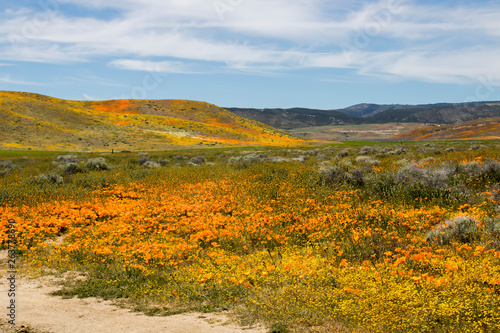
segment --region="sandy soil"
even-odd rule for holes
[[[232,332],[262,333],[267,332],[262,328],[246,328],[238,327],[222,314],[185,314],[166,317],[152,317],[132,312],[112,305],[110,301],[104,301],[94,298],[80,299],[76,298],[67,299],[47,294],[58,289],[52,277],[46,277],[34,279],[20,278],[18,275],[16,290],[16,320],[18,332],[22,332],[21,325],[28,326],[36,332],[51,333],[87,333],[91,332],[110,333],[125,332],[130,333],[143,332],[188,333],[234,333]],[[0,256],[0,276],[2,276],[0,283],[0,299],[1,317],[0,332],[13,332],[5,322],[9,300],[7,292],[9,283],[6,279],[6,261],[5,251],[1,251]],[[27,330],[24,332],[33,332],[33,330]]]

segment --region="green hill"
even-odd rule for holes
[[[31,93],[0,91],[0,149],[24,149],[80,151],[160,150],[179,147],[202,146],[216,147],[248,145],[282,146],[302,144],[306,141],[256,121],[246,119],[217,106],[208,103],[183,100],[123,100],[101,101],[70,101]]]

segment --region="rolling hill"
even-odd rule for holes
[[[493,118],[485,118],[459,123],[443,125],[438,125],[416,129],[394,136],[393,139],[404,140],[423,140],[427,141],[438,140],[477,140],[500,139],[500,117],[495,117]]]
[[[350,115],[341,111],[329,110],[323,110],[303,108],[299,108],[283,109],[279,108],[263,109],[241,108],[233,108],[231,107],[226,109],[238,115],[249,119],[253,119],[276,128],[288,130],[298,128],[317,126],[327,126],[351,124],[358,124],[363,123],[363,119],[357,116]]]
[[[309,142],[253,120],[246,119],[219,107],[208,103],[182,100],[123,100],[101,101],[77,101],[65,100],[37,94],[18,92],[0,91],[0,149],[19,149],[85,151],[160,150],[178,147],[214,147],[250,145],[282,146],[302,144]]]

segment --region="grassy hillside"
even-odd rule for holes
[[[124,100],[102,101],[70,101],[29,93],[0,91],[0,149],[25,149],[81,151],[158,150],[178,147],[201,146],[215,146],[256,145],[281,146],[303,144],[305,141],[256,121],[246,119],[214,105],[202,102],[179,100]]]
[[[500,139],[500,117],[473,120],[461,123],[437,126],[431,126],[413,130],[400,134],[394,137],[398,139],[413,140],[456,140],[487,139]]]
[[[319,126],[330,126],[350,124],[360,124],[364,122],[362,118],[339,111],[335,110],[322,110],[302,108],[280,109],[263,109],[241,108],[228,108],[226,109],[238,115],[249,119],[253,119],[276,128],[288,130],[299,128]]]

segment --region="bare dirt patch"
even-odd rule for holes
[[[266,329],[260,328],[239,327],[224,314],[204,314],[194,313],[175,315],[166,317],[148,316],[115,306],[111,301],[105,301],[95,298],[88,298],[84,299],[74,298],[69,299],[56,296],[49,296],[50,293],[59,289],[56,278],[47,276],[34,279],[23,277],[16,277],[16,327],[12,328],[6,321],[6,310],[2,311],[0,322],[0,332],[63,333],[81,333],[96,332],[105,333],[128,332],[132,333],[149,332],[182,333],[235,333],[239,332],[256,333],[263,333]],[[0,283],[0,308],[5,309],[9,302],[7,280],[3,277]],[[1,276],[6,276],[5,265],[6,251],[0,251]]]

